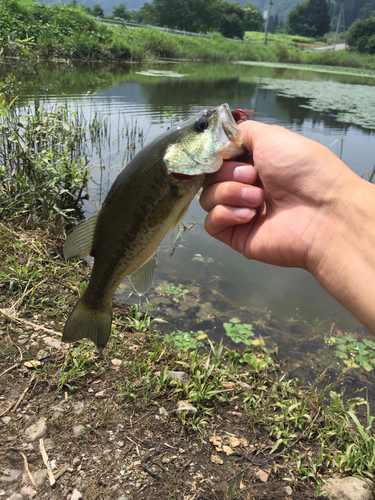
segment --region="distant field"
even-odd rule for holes
[[[323,42],[316,42],[314,38],[283,34],[275,34],[269,33],[267,36],[267,44],[273,44],[283,46],[291,46],[296,47],[301,45],[306,46],[313,47],[317,47],[327,45]],[[247,31],[245,33],[244,40],[259,43],[263,43],[264,37],[264,33],[260,32],[253,32]]]

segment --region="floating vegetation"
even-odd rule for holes
[[[375,109],[375,95],[374,88],[370,86],[360,85],[345,84],[327,81],[316,81],[312,82],[303,80],[294,80],[262,79],[261,84],[262,89],[276,90],[278,95],[290,98],[300,97],[309,99],[308,104],[302,104],[299,106],[312,110],[322,112],[330,112],[334,111],[336,120],[347,123],[351,123],[369,129],[375,128],[375,118],[372,110]]]
[[[147,76],[158,77],[180,78],[185,77],[183,76],[188,76],[187,74],[183,74],[171,71],[163,70],[145,70],[147,71],[136,72],[136,74]]]
[[[242,343],[246,345],[252,345],[253,341],[249,339],[254,336],[254,333],[251,324],[241,323],[241,319],[235,318],[230,319],[228,323],[224,323],[223,325],[225,329],[227,334],[233,342],[238,343]]]
[[[340,74],[344,75],[357,76],[361,76],[366,77],[375,78],[375,72],[374,70],[358,68],[349,68],[338,66],[319,65],[307,64],[278,63],[274,62],[243,61],[232,61],[233,64],[247,65],[252,66],[261,66],[275,68],[291,69],[324,73]]]
[[[204,346],[203,339],[207,338],[207,334],[200,330],[197,332],[189,331],[191,332],[185,332],[178,330],[164,336],[164,341],[168,343],[173,343],[177,349],[181,351],[190,350],[194,350]]]
[[[328,345],[336,347],[335,353],[349,368],[356,368],[363,367],[368,372],[372,371],[375,366],[375,342],[369,339],[363,339],[363,342],[359,341],[349,334],[344,334],[343,338],[332,336],[324,339]]]
[[[189,289],[185,288],[184,289],[182,284],[177,285],[177,286],[171,283],[167,283],[160,285],[157,290],[161,290],[163,294],[172,295],[181,295],[189,293]]]

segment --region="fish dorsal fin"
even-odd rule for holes
[[[187,212],[190,205],[190,203],[188,203],[181,211],[173,223],[171,227],[171,232],[174,231],[179,224],[183,219]]]
[[[78,256],[85,257],[90,254],[91,250],[92,250],[93,238],[96,226],[98,214],[97,214],[87,220],[83,221],[77,225],[75,229],[68,235],[63,247],[64,259],[70,259]]]
[[[132,285],[136,292],[140,294],[144,294],[149,290],[153,283],[155,274],[156,263],[157,259],[156,256],[156,252],[151,257],[134,272],[129,276]]]

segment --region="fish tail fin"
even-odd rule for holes
[[[82,297],[76,304],[67,321],[64,328],[62,339],[63,342],[74,342],[86,338],[92,340],[98,348],[100,352],[104,349],[108,341],[111,332],[112,314],[112,301],[107,309],[103,311],[99,311],[88,306],[86,304]]]

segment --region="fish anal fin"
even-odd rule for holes
[[[97,214],[87,220],[83,221],[76,226],[72,232],[68,235],[63,247],[64,259],[70,259],[78,256],[83,257],[91,254],[92,252],[93,239],[97,221],[98,214]]]
[[[156,262],[157,260],[155,252],[151,257],[134,272],[129,276],[132,285],[136,292],[143,294],[147,292],[151,287],[153,283],[155,274]]]

